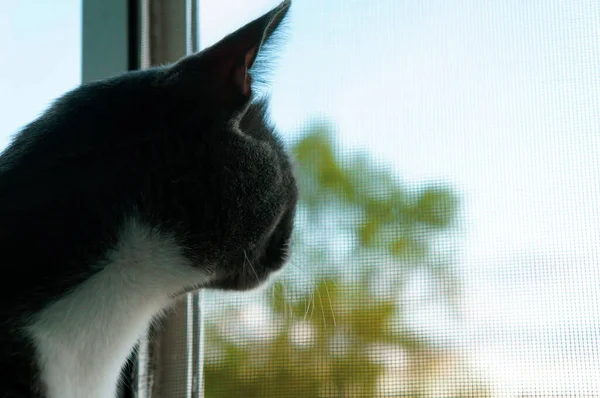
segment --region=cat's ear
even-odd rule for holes
[[[250,99],[252,92],[252,83],[254,78],[258,77],[258,73],[265,72],[258,70],[251,70],[255,64],[259,54],[271,40],[284,19],[291,5],[291,0],[286,0],[277,7],[227,36],[212,46],[195,55],[185,58],[173,67],[180,69],[178,74],[194,75],[195,66],[206,76],[212,77],[210,84],[216,90],[220,100]]]
[[[272,10],[229,35],[208,49],[208,54],[215,56],[216,60],[221,66],[223,71],[230,71],[229,76],[222,76],[230,79],[231,84],[242,94],[246,96],[250,96],[253,74],[249,71],[254,65],[258,55],[262,51],[264,46],[270,41],[281,24],[287,13],[291,4],[291,0],[286,0]]]

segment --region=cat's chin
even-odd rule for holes
[[[261,278],[257,278],[256,276],[249,277],[245,276],[235,276],[218,279],[204,285],[195,285],[183,288],[182,290],[172,295],[173,298],[178,299],[190,293],[196,293],[203,289],[230,291],[246,291],[256,289],[266,285],[271,276],[278,273],[278,271],[274,271],[268,273]]]
[[[293,214],[291,211],[280,223],[270,237],[266,244],[262,248],[257,251],[247,250],[233,263],[244,264],[234,271],[229,268],[229,272],[225,271],[221,275],[217,275],[215,279],[207,284],[204,288],[229,291],[245,291],[259,288],[266,285],[268,280],[271,279],[282,270],[288,261],[288,250],[292,227],[293,218]]]
[[[190,293],[196,293],[200,291],[204,286],[199,285],[196,285],[192,286],[186,287],[171,296],[172,298],[177,299],[178,299]]]
[[[254,276],[250,277],[246,275],[244,276],[234,276],[230,277],[222,278],[211,283],[204,287],[206,288],[215,290],[234,291],[245,291],[252,290],[258,288],[266,283],[269,278],[270,273],[260,277]]]

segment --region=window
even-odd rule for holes
[[[0,49],[2,49],[3,61],[0,66],[0,106],[3,110],[0,126],[0,150],[8,145],[10,137],[24,125],[33,119],[48,106],[49,102],[80,83],[81,79],[81,2],[77,0],[62,0],[55,2],[41,2],[34,7],[26,2],[10,2],[3,4],[0,16]],[[55,17],[48,18],[49,14]]]
[[[367,2],[299,0],[292,5],[290,41],[278,63],[272,91],[272,116],[298,159],[304,195],[293,259],[281,281],[265,292],[236,295],[204,292],[204,397],[368,397],[493,397],[594,396],[600,393],[600,307],[599,303],[600,147],[600,5],[596,2],[536,1],[532,2],[388,1]],[[200,2],[200,38],[210,42],[261,13],[277,1],[233,2]]]
[[[208,291],[189,296],[139,348],[134,371],[127,369],[137,398],[313,397],[592,397],[600,393],[600,2],[547,0],[520,1],[404,0],[293,0],[288,41],[277,63],[271,91],[273,119],[297,161],[302,193],[293,257],[284,274],[267,289],[241,294]],[[62,0],[46,4],[6,3],[0,16],[0,47],[4,49],[0,94],[2,132],[15,132],[66,90],[84,81],[176,59],[210,44],[275,5],[279,0],[80,1]]]

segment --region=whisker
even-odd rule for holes
[[[290,256],[286,263],[287,264],[296,269],[303,272],[304,274],[309,275],[308,271],[304,268],[301,267],[297,262],[297,258],[293,256]]]
[[[249,264],[250,268],[254,274],[256,278],[258,283],[260,283],[261,282],[259,277],[255,270],[255,269],[248,258],[245,250],[243,250],[244,256],[245,258],[244,263],[245,263],[247,259],[248,263],[248,266]]]
[[[308,302],[307,303],[307,309],[304,318],[305,321],[310,311],[310,317],[308,318],[312,320],[312,318],[314,311],[314,306],[315,308],[314,301],[314,292],[312,289],[310,292],[310,298]]]
[[[324,314],[323,303],[321,297],[321,295],[319,289],[316,290],[319,297],[320,305],[321,310],[324,323],[324,327],[326,328],[326,319]]]
[[[287,285],[284,285],[284,298],[286,306],[289,310],[289,320],[293,320],[294,316],[292,305],[289,299],[289,293]]]
[[[314,310],[316,306],[315,301],[315,294],[314,289],[311,293],[311,305],[312,303],[310,318],[312,321],[314,314]]]
[[[280,300],[284,301],[283,302],[283,317],[286,322],[288,318],[288,310],[286,300],[286,286],[283,280],[281,280],[280,283],[281,288],[279,291],[281,295]]]
[[[247,256],[246,258],[245,250],[244,253],[245,257],[243,262],[242,265],[242,274],[245,275],[247,271],[246,260]]]
[[[329,291],[327,285],[327,283],[325,283],[324,285],[328,297],[329,305],[331,313],[334,326],[334,328],[337,327],[334,310],[333,311],[332,303]]]
[[[276,294],[277,288],[276,290],[277,283],[281,283],[278,281],[276,281],[271,288],[268,289],[268,293],[270,290],[271,300],[272,298],[273,302],[276,302],[277,296],[276,298]]]
[[[303,318],[304,321],[306,321],[307,316],[311,306],[311,302],[310,301],[306,301],[308,302],[305,302],[305,310]]]
[[[294,268],[298,270],[307,271],[298,266],[298,265],[295,260],[289,259],[286,263],[286,265],[290,265],[289,266]]]

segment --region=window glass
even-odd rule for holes
[[[3,3],[0,15],[0,50],[3,60],[0,64],[0,107],[2,114],[0,121],[0,149],[4,149],[14,134],[44,111],[52,101],[68,90],[78,85],[81,79],[81,0],[57,0],[45,2],[9,1]]]

